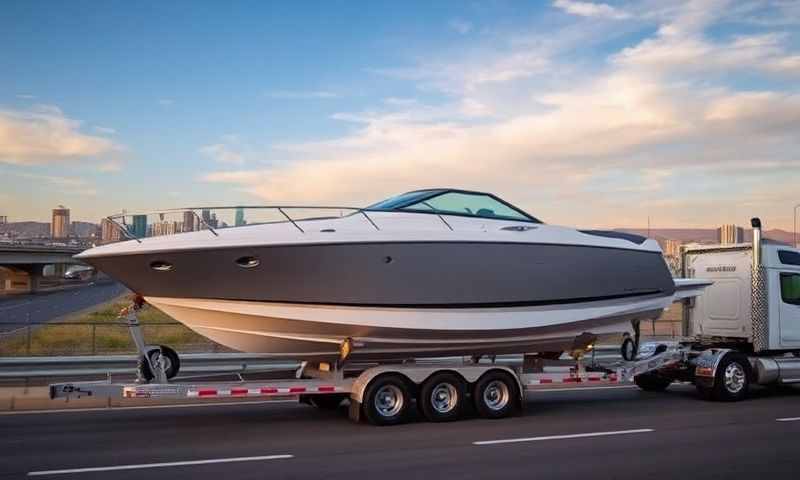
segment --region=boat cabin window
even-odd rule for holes
[[[446,214],[453,214],[489,218],[526,221],[531,222],[532,218],[525,214],[489,195],[457,192],[447,192],[406,206],[401,209],[411,211],[425,211]]]

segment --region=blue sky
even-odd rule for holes
[[[402,191],[442,184],[495,191],[549,222],[593,226],[639,226],[650,217],[660,226],[709,226],[724,222],[744,223],[753,214],[763,215],[772,226],[791,227],[791,206],[800,201],[797,147],[800,128],[800,8],[797,1],[581,2],[498,2],[67,2],[5,1],[0,8],[0,214],[16,219],[46,220],[53,205],[67,204],[76,219],[93,220],[114,212],[197,205],[324,202],[362,205]]]

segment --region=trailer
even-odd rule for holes
[[[144,306],[140,299],[123,313],[140,354],[137,382],[128,383],[92,382],[51,384],[50,398],[110,397],[123,398],[177,398],[189,401],[218,398],[294,398],[320,408],[336,408],[349,399],[349,417],[357,422],[363,419],[374,425],[393,425],[406,421],[415,408],[426,420],[434,422],[457,420],[471,411],[483,418],[505,418],[523,409],[525,394],[543,390],[634,384],[646,391],[663,391],[674,382],[693,382],[704,399],[734,401],[746,398],[751,384],[770,385],[800,383],[800,250],[761,240],[761,221],[753,219],[754,239],[751,245],[688,248],[682,252],[683,277],[708,279],[714,282],[702,296],[689,295],[684,301],[684,340],[643,345],[635,356],[629,352],[631,341],[623,343],[620,359],[592,361],[592,346],[571,352],[569,365],[558,367],[552,359],[534,354],[521,356],[522,362],[505,362],[494,357],[475,357],[456,360],[413,360],[384,364],[358,364],[347,361],[356,344],[346,340],[341,344],[339,362],[302,363],[291,379],[229,382],[178,381],[179,355],[166,346],[147,346],[139,328],[137,313]]]

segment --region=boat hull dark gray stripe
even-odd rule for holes
[[[534,305],[654,294],[671,295],[676,289],[662,257],[656,252],[569,245],[473,242],[388,242],[378,243],[259,246],[197,251],[178,251],[86,258],[92,265],[124,283],[135,292],[148,296],[367,306],[462,307]],[[243,268],[235,262],[242,257],[254,257],[260,262],[256,268]],[[169,272],[151,269],[152,262],[165,262],[173,266]]]

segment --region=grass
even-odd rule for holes
[[[0,356],[55,355],[79,355],[135,353],[136,350],[127,327],[119,324],[118,312],[129,303],[119,299],[99,306],[92,310],[69,316],[52,323],[33,327],[30,332],[30,339],[27,330],[21,330],[0,341]],[[138,314],[146,341],[150,344],[167,345],[181,352],[192,351],[212,351],[217,347],[213,342],[199,335],[153,307],[147,307]],[[87,323],[82,325],[68,324],[74,322]]]

